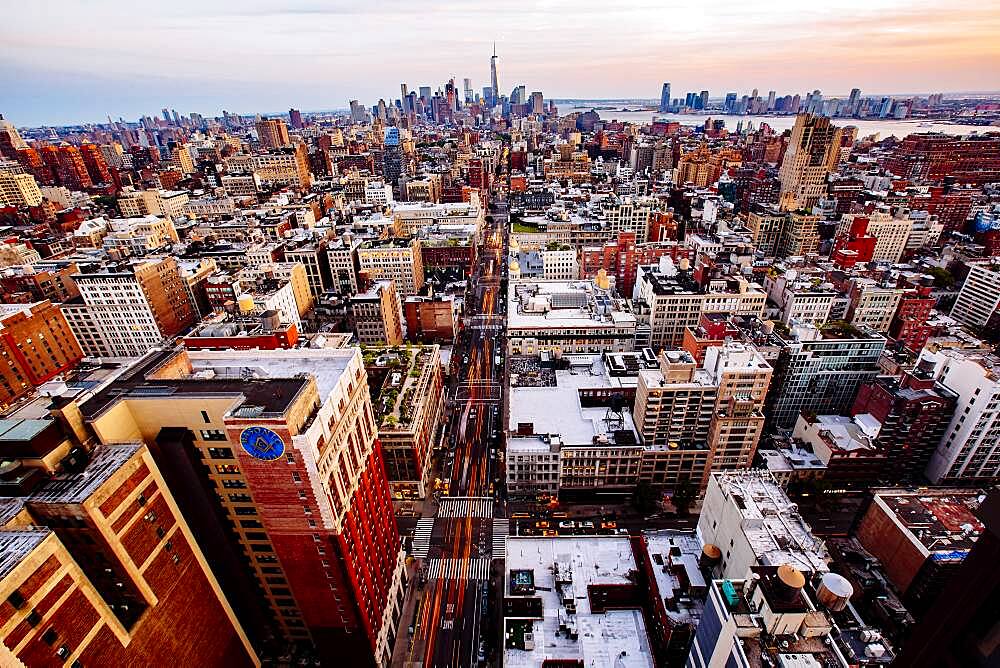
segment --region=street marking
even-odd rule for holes
[[[493,520],[492,547],[492,557],[495,559],[506,559],[506,539],[509,532],[509,520],[506,518],[498,518]]]
[[[415,528],[412,541],[412,555],[417,558],[426,558],[429,551],[434,522],[434,517],[424,517],[419,519]]]
[[[447,558],[445,559],[431,559],[427,561],[427,579],[486,580],[490,579],[490,558],[475,558],[463,559]]]
[[[460,517],[489,518],[493,516],[493,499],[486,497],[446,497],[441,500],[436,517],[456,518]]]

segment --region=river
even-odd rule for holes
[[[560,115],[596,110],[602,120],[616,120],[642,124],[649,124],[654,118],[679,122],[684,125],[703,125],[708,118],[725,120],[727,129],[733,131],[741,120],[745,128],[751,122],[755,128],[765,122],[778,132],[790,129],[794,125],[795,116],[738,116],[719,113],[709,114],[664,114],[651,110],[619,111],[623,108],[636,108],[632,105],[617,104],[613,101],[587,101],[585,103],[558,105]],[[877,133],[881,139],[893,135],[901,138],[913,133],[940,132],[955,135],[965,135],[990,131],[1000,131],[998,127],[953,124],[946,122],[934,122],[928,123],[918,120],[866,120],[846,118],[832,118],[832,123],[841,126],[857,126],[859,139]],[[614,107],[614,110],[594,109],[601,106]]]

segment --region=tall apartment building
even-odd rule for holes
[[[661,258],[659,266],[639,267],[634,296],[650,307],[650,344],[653,348],[678,347],[682,344],[686,329],[696,327],[704,313],[725,313],[735,315],[762,316],[768,295],[757,285],[740,278],[713,280],[703,291],[686,271],[679,272],[673,271],[668,258]],[[686,261],[682,259],[681,268],[685,267]]]
[[[0,206],[25,207],[38,206],[42,200],[42,195],[33,175],[26,173],[15,173],[8,171],[0,170]]]
[[[39,153],[42,160],[59,185],[65,186],[71,190],[83,191],[91,188],[93,184],[82,156],[78,148],[68,144],[63,144],[59,146],[48,145],[41,148]]]
[[[300,263],[304,266],[310,290],[315,298],[320,298],[331,285],[330,263],[327,257],[327,250],[325,241],[315,243],[307,243],[284,249],[285,261]]]
[[[933,364],[924,359],[915,369],[904,372],[900,378],[883,376],[860,387],[856,401],[850,411],[852,415],[867,415],[877,421],[878,431],[873,443],[886,452],[885,478],[913,484],[922,483],[925,479],[925,470],[946,432],[954,414],[957,396],[954,392],[936,381],[933,374]]]
[[[182,215],[188,202],[189,198],[187,191],[142,190],[140,191],[128,190],[119,194],[117,202],[119,210],[123,217],[143,217],[151,215],[164,216],[170,218]]]
[[[640,369],[633,412],[633,418],[643,446],[640,479],[656,486],[675,486],[685,479],[704,489],[711,471],[750,467],[763,430],[763,404],[773,370],[754,349],[739,343],[707,347],[704,363],[699,367],[689,351],[669,350],[661,353],[659,370]]]
[[[885,211],[877,211],[864,216],[857,214],[844,214],[838,227],[838,234],[842,234],[857,218],[864,218],[867,222],[867,233],[876,239],[871,260],[898,263],[907,247],[908,240],[913,226],[913,221],[909,218],[896,217]]]
[[[859,387],[874,380],[879,372],[878,362],[887,340],[875,331],[832,323],[821,328],[811,325],[794,323],[787,334],[772,334],[771,339],[778,349],[777,359],[773,362],[774,374],[765,412],[774,428],[792,429],[800,412],[809,411],[819,414],[843,414],[854,403]]]
[[[365,242],[357,250],[358,273],[367,275],[368,281],[393,280],[400,295],[404,297],[417,295],[423,289],[425,282],[420,240],[416,237],[404,239],[384,239]]]
[[[32,490],[16,490],[17,496],[0,497],[0,596],[5,601],[0,616],[1,627],[0,662],[8,666],[195,665],[220,668],[260,666],[256,654],[175,499],[187,490],[170,490],[148,449],[140,443],[98,446],[76,467],[38,481]],[[58,422],[22,419],[16,426],[18,437],[4,436],[4,448],[15,448],[32,458],[42,455]],[[4,492],[12,492],[8,477]]]
[[[6,407],[38,386],[50,380],[57,375],[73,368],[82,358],[83,354],[65,318],[58,307],[47,300],[30,304],[0,304],[0,409]]]
[[[962,286],[961,290],[951,311],[951,316],[963,324],[976,329],[981,329],[987,326],[1000,304],[1000,268],[988,263],[975,263],[970,266],[970,270]]]
[[[791,256],[803,256],[818,251],[820,239],[818,228],[819,223],[823,220],[823,216],[796,212],[792,212],[787,215],[779,247],[779,254],[786,257]]]
[[[278,149],[287,146],[291,143],[287,126],[283,120],[277,119],[262,119],[255,122],[255,127],[261,147],[265,149]]]
[[[80,299],[62,304],[61,309],[86,356],[97,357],[133,357],[143,355],[164,340],[175,336],[194,323],[194,307],[189,299],[185,280],[181,277],[174,257],[144,259],[118,268],[110,268],[76,274],[73,278],[80,292]]]
[[[924,359],[934,362],[934,374],[937,381],[956,395],[954,414],[926,470],[927,478],[936,484],[949,484],[959,482],[980,482],[991,485],[1000,474],[1000,359],[989,353],[943,350],[936,353],[924,353]]]
[[[369,291],[351,296],[349,307],[349,317],[352,328],[359,342],[368,345],[400,345],[403,341],[403,313],[399,294],[392,280],[376,281]]]
[[[263,186],[274,188],[285,187],[290,187],[305,191],[311,186],[312,176],[310,172],[307,147],[303,144],[299,143],[292,146],[272,149],[268,152],[253,156],[253,174]]]
[[[860,327],[865,326],[884,334],[888,332],[891,324],[896,314],[905,290],[901,288],[882,285],[870,279],[856,279],[851,282],[850,305],[848,309],[847,318],[852,325]]]
[[[103,152],[100,147],[92,143],[86,142],[81,144],[79,148],[80,153],[89,175],[94,184],[105,184],[110,185],[113,181],[111,172],[109,168]]]
[[[278,639],[313,648],[322,663],[358,666],[388,666],[404,592],[404,554],[396,527],[361,352],[356,348],[344,349],[207,352],[153,352],[81,401],[80,413],[102,442],[142,441],[148,444],[172,491],[199,544],[211,551],[209,562],[229,596],[248,602],[248,618],[255,618]]]
[[[832,125],[829,118],[800,113],[796,119],[788,146],[785,152],[779,172],[781,209],[786,210],[810,209],[826,193],[826,176],[835,169],[839,160],[842,129]]]
[[[358,292],[359,288],[357,273],[357,251],[364,241],[360,239],[354,239],[349,235],[345,235],[340,238],[327,243],[326,254],[330,274],[331,288],[342,295],[352,295]]]
[[[747,215],[747,226],[750,230],[754,247],[768,257],[773,257],[778,255],[782,238],[785,230],[787,217],[785,213],[766,207],[757,205]]]

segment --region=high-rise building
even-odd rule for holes
[[[544,114],[545,112],[543,96],[542,92],[535,91],[531,93],[531,113],[536,114]]]
[[[385,131],[384,136],[383,159],[383,175],[388,183],[394,187],[398,184],[400,177],[406,172],[401,137],[399,128],[395,127],[388,127]]]
[[[113,666],[196,665],[216,668],[260,666],[256,652],[211,569],[202,548],[178,507],[179,496],[191,493],[186,489],[169,489],[149,450],[142,443],[130,442],[98,446],[88,453],[64,433],[57,420],[5,420],[4,451],[21,455],[6,463],[0,532],[0,594],[5,602],[2,617],[6,629],[0,649],[5,666]],[[72,463],[55,468],[61,457]]]
[[[17,159],[18,150],[19,151],[29,148],[28,144],[25,142],[14,125],[8,121],[4,119],[2,114],[0,114],[0,156],[9,159]]]
[[[698,109],[707,109],[709,102],[709,93],[707,90],[703,90],[699,93],[698,100],[698,104],[696,105]]]
[[[661,353],[659,369],[644,369],[639,372],[633,418],[643,446],[640,479],[653,485],[673,487],[684,480],[702,488],[707,484],[710,471],[749,467],[763,431],[763,404],[772,370],[755,349],[736,342],[707,348],[704,362],[700,367],[688,351],[668,350]]]
[[[350,100],[350,118],[352,123],[357,124],[366,124],[369,119],[369,115],[364,105],[360,104],[358,100]]]
[[[993,642],[997,621],[995,605],[1000,593],[1000,570],[995,565],[1000,562],[1000,489],[994,487],[979,506],[978,518],[983,526],[978,538],[965,555],[960,567],[933,602],[924,618],[913,630],[900,655],[899,664],[913,668],[958,668],[995,666],[1000,660],[1000,645]]]
[[[463,81],[464,97],[464,101],[466,105],[471,105],[474,101],[474,93],[472,87],[471,78],[464,78]]]
[[[80,151],[77,147],[67,144],[63,144],[59,146],[48,145],[42,147],[40,152],[42,160],[46,163],[51,173],[55,175],[58,184],[73,190],[81,191],[91,188],[93,184]]]
[[[879,373],[878,362],[887,340],[875,331],[840,323],[829,323],[819,328],[810,324],[793,322],[787,335],[774,334],[779,347],[777,359],[773,362],[774,373],[767,402],[766,414],[774,428],[792,429],[800,412],[809,411],[818,414],[842,414],[852,406],[861,385],[872,382]]]
[[[975,329],[980,330],[986,327],[994,317],[1000,304],[1000,269],[990,263],[973,263],[951,311],[951,317],[963,324]]]
[[[493,54],[490,61],[491,75],[491,93],[490,102],[492,105],[496,105],[499,99],[499,88],[497,70],[497,58],[495,45],[494,41]]]
[[[0,304],[0,407],[5,407],[34,388],[71,369],[82,359],[83,354],[65,318],[57,307],[47,300],[30,304]]]
[[[259,141],[262,148],[267,149],[277,149],[290,145],[291,143],[288,132],[287,126],[282,119],[262,119],[257,121],[255,125]]]
[[[934,362],[934,379],[957,396],[954,414],[926,470],[927,478],[936,484],[975,483],[992,484],[1000,474],[1000,416],[995,408],[1000,400],[1000,381],[997,376],[1000,360],[994,355],[980,351],[970,351],[945,349],[935,353],[924,352],[922,359]]]
[[[233,566],[210,559],[209,564],[227,577],[241,575],[254,584],[228,590],[252,604],[276,639],[313,648],[323,665],[388,666],[404,594],[404,553],[396,527],[361,350],[349,349],[250,351],[152,352],[80,404],[80,412],[102,441],[142,440],[150,446],[159,467],[171,470],[167,481],[187,522],[198,527],[199,543],[236,554]]]
[[[306,191],[313,181],[309,166],[309,156],[307,147],[302,142],[296,144],[253,156],[254,176],[258,178],[261,184],[273,187],[291,187]]]
[[[72,276],[79,290],[82,302],[76,301],[62,304],[61,309],[85,355],[97,357],[138,357],[165,340],[175,336],[194,323],[194,307],[189,300],[185,281],[179,274],[176,260],[172,257],[142,259],[128,266],[87,271]]]
[[[294,129],[302,129],[304,125],[301,113],[298,109],[292,108],[289,111],[290,126]]]
[[[112,176],[101,148],[92,143],[82,143],[79,149],[81,156],[91,180],[95,184],[112,184]],[[184,173],[190,173],[194,171],[193,168]]]
[[[792,130],[791,138],[779,171],[779,180],[781,184],[781,209],[786,210],[809,209],[826,193],[826,175],[835,170],[840,154],[841,128],[832,125],[828,118],[801,113],[797,118]]]
[[[664,82],[662,86],[659,106],[658,108],[659,112],[664,113],[668,112],[671,107],[671,87],[669,82]]]
[[[381,280],[374,283],[369,291],[355,295],[350,298],[349,313],[352,330],[360,343],[367,345],[380,345],[397,346],[403,342],[403,316],[400,298],[394,280]]]
[[[38,206],[42,200],[42,194],[32,174],[26,173],[15,173],[8,171],[0,171],[0,206],[27,207]]]
[[[419,294],[424,287],[425,279],[421,250],[421,240],[415,236],[411,238],[394,238],[367,241],[357,249],[358,274],[365,274],[368,280],[372,281],[392,279],[401,296],[411,296]]]

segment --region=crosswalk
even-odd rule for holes
[[[431,559],[427,561],[427,580],[440,579],[485,580],[490,579],[490,558],[484,558],[457,559],[453,558],[439,559]]]
[[[423,559],[427,557],[430,545],[434,522],[434,517],[424,517],[419,519],[414,530],[412,544],[412,553],[414,557]]]
[[[509,530],[509,520],[506,518],[498,518],[493,520],[492,543],[492,559],[505,559],[506,555],[506,540]]]
[[[486,497],[443,497],[438,508],[437,516],[447,518],[462,517],[489,518],[493,516],[493,499]]]

